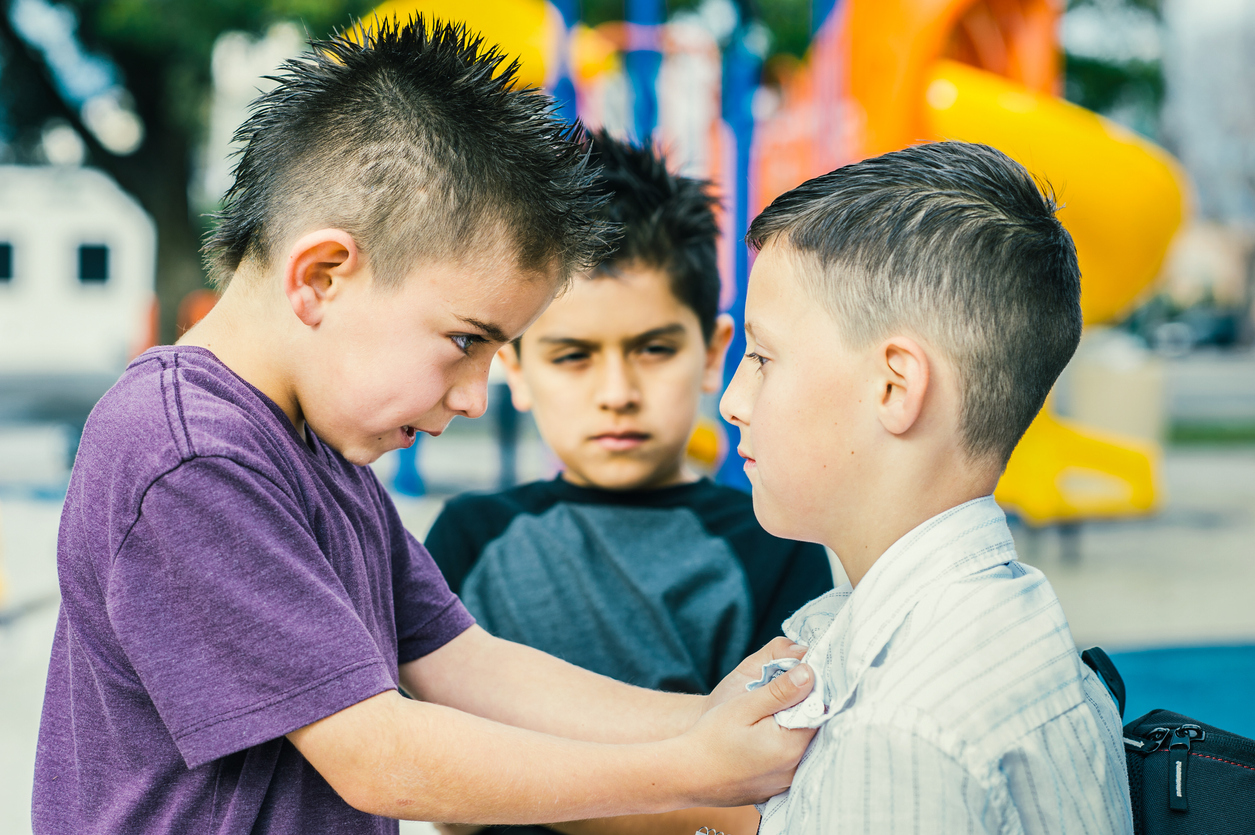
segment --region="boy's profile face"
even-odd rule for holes
[[[755,259],[746,297],[746,353],[720,403],[721,415],[740,429],[739,453],[746,458],[745,469],[753,488],[755,513],[765,529],[778,536],[807,541],[830,542],[825,526],[870,475],[863,457],[878,432],[872,365],[867,353],[848,350],[839,339],[839,325],[805,289],[797,277],[797,260],[788,248],[769,242]]]
[[[612,276],[577,278],[569,291],[555,301],[523,335],[517,357],[512,346],[501,351],[516,407],[533,412],[541,435],[565,465],[564,479],[578,485],[620,490],[663,487],[697,478],[684,466],[687,444],[695,424],[702,394],[716,392],[721,384],[722,362],[731,331],[730,319],[721,317],[710,345],[706,345],[697,315],[673,295],[667,274],[655,268],[627,264]]]
[[[485,410],[488,369],[496,349],[523,331],[551,300],[557,286],[556,277],[523,273],[511,255],[468,262],[439,262],[420,265],[396,288],[377,287],[366,269],[339,283],[325,306],[313,345],[319,354],[300,366],[299,399],[302,415],[318,435],[356,465],[370,463],[389,450],[410,446],[419,431],[438,436],[456,414],[477,418]]]

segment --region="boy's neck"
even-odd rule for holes
[[[272,323],[285,321],[285,317],[266,317],[261,307],[274,303],[259,288],[242,286],[243,277],[238,276],[226,289],[217,303],[201,321],[177,340],[176,344],[196,346],[211,352],[230,370],[271,399],[286,415],[300,434],[304,435],[304,420],[290,374],[283,364],[283,358],[290,356],[281,327]]]
[[[974,499],[991,495],[1001,472],[991,473],[987,467],[977,468],[959,465],[921,472],[917,469],[904,467],[897,472],[886,473],[877,483],[849,506],[841,510],[824,543],[836,553],[852,586],[856,586],[885,552],[910,531],[937,515]]]

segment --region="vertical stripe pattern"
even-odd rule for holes
[[[1042,573],[1017,561],[1005,516],[990,496],[943,512],[906,535],[881,557],[854,591],[848,584],[808,604],[785,624],[786,635],[810,648],[807,658],[822,685],[810,701],[776,716],[783,727],[821,727],[798,770],[791,790],[764,803],[761,835],[976,833],[1076,833],[1086,835],[1133,832],[1120,724],[1114,703],[1095,674],[1081,663],[1057,597]]]

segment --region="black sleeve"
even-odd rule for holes
[[[826,551],[820,544],[775,540],[787,546],[780,551],[780,572],[774,589],[768,597],[761,601],[760,615],[749,651],[753,652],[774,638],[782,634],[781,623],[808,602],[831,590],[834,586],[831,568]]]
[[[428,532],[424,544],[454,593],[460,594],[462,584],[479,556],[482,548],[474,523],[473,508],[464,500],[454,499],[446,504]]]

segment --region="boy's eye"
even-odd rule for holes
[[[646,355],[657,357],[669,357],[675,355],[677,351],[676,347],[672,345],[663,343],[650,343],[642,347],[641,352]]]
[[[488,341],[480,336],[472,334],[457,334],[450,336],[451,341],[461,350],[463,354],[469,354],[474,346]]]
[[[554,364],[572,364],[584,361],[589,358],[589,353],[582,351],[572,351],[560,354],[552,358],[551,361]]]
[[[747,352],[745,355],[745,359],[756,363],[760,368],[767,362],[766,358],[754,352]]]

